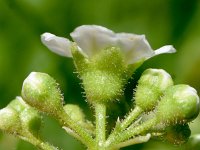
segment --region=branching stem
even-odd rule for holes
[[[117,124],[114,130],[110,135],[107,141],[110,141],[108,140],[112,139],[117,135],[124,130],[138,117],[143,111],[140,107],[136,106],[133,111],[131,111],[127,117],[120,123],[117,122]]]
[[[157,118],[152,118],[154,119],[149,120],[138,126],[133,128],[129,128],[125,130],[122,132],[121,132],[116,136],[112,136],[112,137],[110,136],[106,142],[106,146],[110,147],[110,146],[112,147],[114,145],[124,141],[134,136],[136,136],[146,131],[150,128],[157,123]]]
[[[60,116],[59,115],[60,119],[60,122],[63,127],[65,127],[65,126],[70,128],[71,129],[75,132],[77,136],[81,136],[78,138],[81,138],[81,142],[88,147],[93,147],[94,145],[94,140],[90,134],[82,127],[79,125],[74,121],[63,111],[64,112],[59,114]],[[73,137],[77,138],[76,136]]]

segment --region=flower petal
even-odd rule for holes
[[[150,57],[154,55],[154,52],[148,42],[145,37],[145,35],[140,35],[125,33],[117,33],[116,36],[117,46],[121,48],[122,52],[125,54],[125,58],[127,63],[130,64],[134,63],[142,59],[146,60],[145,59]]]
[[[154,54],[155,56],[160,54],[167,53],[175,53],[176,51],[176,49],[171,45],[167,45],[165,46],[164,46],[154,51]]]
[[[83,25],[79,27],[78,27],[70,34],[73,39],[87,56],[90,57],[94,55],[100,50],[104,48],[105,48],[116,45],[115,44],[115,33],[112,31],[104,27],[95,25]]]
[[[70,49],[71,45],[71,41],[68,40],[68,39],[61,37],[56,36],[50,33],[45,33],[41,35],[41,40],[43,44],[47,47],[53,52],[62,56],[68,57],[72,57],[71,51]]]
[[[87,55],[89,57],[91,57],[99,52],[99,50],[109,47],[119,47],[124,55],[125,60],[127,64],[132,64],[139,61],[143,61],[148,59],[154,56],[164,53],[171,53],[175,52],[175,49],[170,45],[164,46],[159,49],[154,51],[151,47],[147,40],[146,41],[145,35],[141,35],[125,33],[114,33],[113,31],[101,26],[93,25],[83,25],[79,27],[78,27],[70,34],[73,39],[81,49],[83,53]]]

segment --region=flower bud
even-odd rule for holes
[[[89,121],[85,119],[85,115],[82,110],[78,105],[70,104],[65,104],[67,105],[63,105],[65,106],[63,107],[65,111],[70,117],[70,118],[76,122],[83,127],[85,128],[90,132],[94,132],[92,131],[94,127],[93,128],[93,124]]]
[[[81,123],[85,121],[85,116],[83,112],[79,106],[78,105],[70,104],[66,104],[65,106],[64,104],[64,109],[66,113],[70,116],[71,119],[78,123]]]
[[[163,93],[164,90],[168,87],[173,85],[173,81],[170,75],[165,71],[161,69],[148,69],[144,71],[140,79],[139,79],[137,88],[135,93],[135,97],[136,105],[143,109],[145,111],[150,111],[153,109],[154,109]]]
[[[35,136],[38,136],[38,132],[39,132],[41,126],[41,122],[42,122],[40,114],[34,109],[24,102],[22,98],[18,96],[8,104],[6,108],[10,108],[16,110],[18,114],[20,119],[22,128],[26,135],[28,131],[29,132]]]
[[[188,140],[191,134],[191,131],[188,125],[189,124],[185,124],[183,125],[179,125],[171,126],[166,128],[165,133],[163,136],[164,139],[171,143],[176,145],[180,145],[186,143]]]
[[[40,115],[37,111],[32,108],[26,108],[22,113],[21,111],[20,117],[23,130],[25,130],[29,132],[35,136],[37,137],[39,136],[39,132],[41,127],[42,121],[42,119]]]
[[[58,85],[54,79],[47,74],[38,72],[32,72],[24,81],[22,89],[22,96],[25,101],[30,105],[33,107],[34,107],[43,112],[45,112],[53,116],[57,116],[57,112],[58,113],[63,110],[62,106],[63,102],[63,98],[61,94],[60,90],[58,87]]]
[[[189,122],[196,118],[199,113],[199,98],[195,89],[187,85],[180,84],[182,85],[177,85],[169,87],[164,93],[164,95],[158,105],[156,114],[158,118],[159,121],[165,123],[170,124],[185,123]]]
[[[19,133],[21,128],[21,124],[20,119],[17,112],[13,109],[9,108],[4,108],[0,110],[0,129],[6,132],[11,133]]]

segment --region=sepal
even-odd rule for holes
[[[178,124],[174,126],[170,126],[165,129],[165,133],[162,136],[162,138],[170,143],[174,144],[175,145],[181,145],[187,142],[191,134],[191,131],[188,124],[182,124],[184,125]]]
[[[80,76],[83,82],[83,86],[86,94],[87,100],[91,103],[101,102],[105,103],[116,100],[117,99],[121,96],[123,95],[124,85],[126,84],[127,80],[127,76],[126,74],[128,71],[126,63],[124,62],[124,58],[119,48],[114,47],[110,47],[102,50],[96,55],[91,58],[88,58],[81,53],[77,48],[72,51],[72,53],[75,65]]]

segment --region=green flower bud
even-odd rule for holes
[[[185,124],[183,125],[179,125],[171,126],[166,128],[165,133],[163,136],[164,139],[171,143],[176,145],[180,145],[186,143],[188,140],[191,134],[191,131],[188,125],[189,124]]]
[[[71,119],[78,123],[83,123],[85,120],[85,116],[82,110],[78,105],[70,104],[66,104],[65,106],[64,104],[64,109],[67,114],[71,117]]]
[[[163,93],[164,90],[168,87],[173,85],[173,81],[171,77],[167,72],[162,69],[148,69],[144,71],[141,77],[138,82],[138,85],[135,93],[135,97],[136,105],[143,109],[145,111],[150,111],[153,109],[154,109]]]
[[[41,126],[41,117],[39,113],[34,109],[24,102],[22,98],[20,97],[16,97],[16,99],[12,100],[7,106],[6,108],[10,108],[14,109],[18,114],[21,122],[22,130],[23,128],[22,133],[23,131],[26,137],[27,133],[28,132],[32,134],[32,135],[37,136]]]
[[[9,108],[4,108],[0,110],[0,129],[6,132],[14,134],[17,133],[19,133],[21,128],[21,124],[20,119],[17,112],[13,109]]]
[[[165,123],[170,124],[185,123],[189,122],[196,118],[199,113],[199,98],[195,89],[187,85],[182,85],[184,84],[180,85],[177,85],[169,87],[164,93],[164,95],[158,105],[156,114],[158,118],[159,121]]]
[[[93,128],[94,128],[92,123],[89,121],[85,119],[85,115],[82,110],[78,105],[70,104],[65,104],[67,105],[63,105],[65,106],[63,107],[65,111],[70,117],[70,118],[80,125],[88,130],[88,131],[93,132]]]
[[[38,72],[32,72],[24,81],[22,89],[22,96],[25,101],[30,105],[33,107],[34,107],[43,112],[45,112],[55,117],[59,112],[63,110],[63,98],[61,94],[60,90],[58,87],[58,85],[54,79],[47,74]]]
[[[37,111],[32,108],[26,108],[22,113],[21,111],[20,117],[23,130],[27,130],[25,132],[27,131],[31,133],[33,135],[37,137],[39,136],[39,132],[41,127],[42,121],[42,119],[40,115]]]
[[[83,84],[87,99],[90,103],[97,102],[108,102],[113,101],[119,98],[123,93],[124,86],[128,78],[126,72],[128,72],[128,64],[125,64],[123,56],[120,51],[120,49],[115,47],[111,47],[100,51],[98,54],[90,58],[87,58],[82,55],[78,50],[74,48],[72,51],[72,53],[77,70],[83,82]]]

